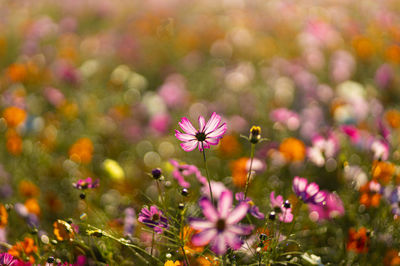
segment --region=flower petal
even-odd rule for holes
[[[227,230],[237,235],[249,235],[252,231],[254,228],[254,226],[252,225],[231,225]]]
[[[185,141],[185,142],[187,141],[196,140],[196,137],[193,135],[182,133],[177,130],[175,130],[175,137],[181,141]]]
[[[200,206],[205,217],[210,221],[215,222],[219,217],[219,216],[215,208],[212,204],[208,198],[204,197],[199,200],[199,206]]]
[[[194,150],[196,147],[198,143],[198,141],[196,140],[191,140],[193,141],[184,142],[180,144],[180,145],[184,151],[188,152]],[[200,148],[200,145],[199,146]]]
[[[318,193],[319,191],[319,186],[315,183],[311,183],[307,186],[306,191],[308,197],[312,197]]]
[[[215,224],[216,223],[206,220],[204,220],[195,218],[191,218],[189,221],[190,226],[195,229],[198,230],[203,230],[210,229],[214,228]]]
[[[226,222],[229,224],[235,224],[242,220],[243,218],[246,214],[249,208],[249,204],[242,202],[228,215]]]
[[[185,117],[183,117],[179,123],[179,125],[182,129],[184,131],[188,134],[194,135],[198,132],[197,131],[193,126],[189,120]]]
[[[203,116],[199,116],[198,120],[199,124],[199,132],[204,132],[205,122],[205,118]]]
[[[323,191],[319,191],[314,197],[313,201],[315,202],[313,203],[320,204],[324,204],[325,201],[327,196],[327,193]]]
[[[221,121],[221,117],[214,112],[213,113],[210,118],[205,127],[205,134],[206,134],[210,133],[216,129]]]
[[[307,179],[296,176],[293,181],[293,190],[294,190],[296,194],[298,194],[302,192],[306,189],[307,185]]]
[[[218,255],[222,255],[226,253],[227,248],[223,234],[218,234],[216,238],[215,237],[211,244],[211,250],[217,254]]]
[[[194,235],[191,240],[192,244],[196,246],[202,246],[206,245],[217,236],[217,230],[215,229],[207,229],[209,230],[205,230],[199,233]]]
[[[225,219],[229,213],[230,210],[232,206],[232,193],[230,190],[226,190],[222,192],[218,203],[218,209],[219,217]]]
[[[242,243],[242,242],[238,236],[237,238],[237,235],[231,232],[227,231],[223,233],[225,240],[225,241],[232,249],[237,250],[241,247]]]
[[[206,132],[207,137],[214,138],[222,138],[222,136],[227,130],[227,126],[225,122],[224,124],[223,124],[218,128],[211,132],[207,133]]]

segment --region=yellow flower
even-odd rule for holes
[[[169,260],[165,262],[164,266],[180,266],[181,265],[180,261],[173,262],[172,260]]]
[[[74,237],[74,231],[71,225],[68,223],[62,220],[57,220],[57,221],[53,223],[54,230],[53,231],[54,235],[56,236],[57,240],[61,241],[68,240],[72,240]]]

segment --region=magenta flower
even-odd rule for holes
[[[99,186],[99,179],[96,179],[94,182],[91,177],[89,177],[85,179],[79,179],[77,183],[73,183],[73,187],[74,187],[80,190],[91,189],[95,188]]]
[[[156,232],[160,234],[162,233],[164,228],[168,228],[168,221],[166,217],[164,216],[163,212],[153,205],[154,206],[150,206],[150,209],[147,207],[142,208],[141,213],[140,211],[138,221],[153,229]]]
[[[308,184],[308,183],[307,179],[296,176],[293,181],[293,187],[292,185],[293,190],[298,197],[305,203],[310,203],[318,205],[324,205],[327,195],[327,193],[319,190],[319,186],[315,183],[313,182]]]
[[[169,162],[174,166],[174,170],[172,172],[172,176],[178,181],[179,185],[185,188],[186,188],[190,187],[190,183],[186,181],[184,177],[190,176],[191,175],[195,175],[198,180],[202,185],[206,185],[207,184],[207,180],[201,173],[197,167],[193,165],[179,164],[179,162],[175,160],[171,159]]]
[[[11,266],[11,265],[15,265],[17,262],[17,260],[11,255],[7,253],[1,253],[0,256],[0,265]]]
[[[180,140],[184,142],[180,144],[184,151],[193,151],[198,145],[198,149],[201,151],[205,148],[210,148],[210,145],[217,145],[227,129],[226,122],[220,125],[221,117],[214,112],[211,116],[210,120],[206,124],[203,116],[199,116],[198,120],[199,122],[199,130],[196,130],[191,123],[186,117],[183,117],[179,125],[185,133],[175,130],[176,134],[174,135]]]
[[[279,219],[281,222],[288,223],[292,222],[293,218],[293,215],[290,207],[285,209],[283,197],[280,195],[279,195],[275,198],[274,190],[270,195],[270,205],[274,210],[275,213],[278,214]]]
[[[242,220],[246,215],[250,206],[244,202],[240,203],[235,209],[231,210],[232,206],[232,192],[226,189],[221,195],[218,202],[218,208],[216,209],[208,198],[204,197],[200,199],[199,204],[206,219],[206,220],[192,218],[190,221],[190,226],[195,229],[201,231],[200,233],[196,234],[192,237],[192,243],[197,246],[203,246],[210,243],[212,251],[219,255],[225,254],[228,246],[233,249],[236,250],[240,248],[242,244],[241,235],[249,235],[254,227],[251,225],[238,225],[238,222]]]
[[[317,221],[328,220],[343,215],[345,211],[344,208],[343,203],[338,195],[334,193],[326,193],[328,194],[326,198],[326,204],[322,206],[321,205],[309,204],[309,212],[310,212],[309,216],[311,220]]]
[[[235,199],[240,203],[244,202],[245,203],[249,204],[250,207],[249,208],[248,213],[252,215],[254,217],[261,220],[265,218],[265,215],[261,212],[260,212],[258,207],[255,205],[254,204],[252,200],[248,197],[245,198],[244,193],[245,192],[240,192],[235,194]]]

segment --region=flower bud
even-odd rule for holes
[[[253,144],[257,144],[261,139],[261,128],[257,126],[253,126],[250,130],[249,141]]]
[[[283,205],[284,208],[287,209],[291,208],[291,204],[290,204],[289,200],[286,200]]]
[[[156,168],[154,169],[153,169],[151,173],[153,178],[156,180],[160,179],[162,175],[161,169],[160,168]]]
[[[269,219],[273,221],[274,219],[275,221],[276,215],[276,214],[273,210],[271,213],[270,211],[269,218]]]

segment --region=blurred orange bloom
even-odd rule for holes
[[[380,203],[381,195],[376,191],[372,191],[371,188],[371,182],[376,182],[374,181],[370,181],[361,187],[360,188],[360,194],[361,192],[360,201],[359,199],[360,204],[365,205],[367,208],[372,206],[373,207],[378,207]]]
[[[372,176],[374,180],[384,185],[387,185],[391,180],[394,174],[395,170],[395,165],[389,162],[377,161],[376,159],[373,163],[372,168]]]
[[[169,260],[165,262],[164,266],[179,266],[181,265],[180,261],[175,261],[175,262],[171,260]]]
[[[27,75],[27,70],[24,64],[16,63],[14,64],[13,64],[8,67],[7,74],[11,81],[16,82],[20,82],[24,81]]]
[[[19,187],[19,192],[22,196],[31,198],[33,197],[37,197],[39,194],[39,189],[36,185],[31,182],[26,180],[22,180],[19,184],[18,189]]]
[[[383,264],[386,266],[391,266],[400,265],[400,256],[399,254],[400,252],[395,250],[391,250],[387,251],[385,256],[383,260]]]
[[[69,153],[70,159],[76,162],[86,164],[91,162],[93,152],[94,148],[92,142],[89,138],[81,138],[70,147]]]
[[[400,63],[400,46],[395,44],[388,47],[385,52],[385,56],[388,61],[396,64]]]
[[[295,138],[288,138],[284,140],[283,141],[279,148],[279,150],[285,159],[290,162],[293,161],[303,161],[306,155],[306,148],[303,142]]]
[[[57,220],[57,221],[53,223],[54,230],[53,231],[54,235],[56,236],[57,240],[61,241],[68,240],[72,240],[74,237],[74,231],[71,225],[68,223],[62,220]]]
[[[189,226],[185,226],[182,231],[181,238],[184,242],[185,244],[184,249],[187,255],[194,255],[202,252],[204,248],[205,247],[199,246],[194,246],[191,241],[192,236],[196,233],[198,233],[198,231],[194,229]]]
[[[367,230],[364,226],[357,231],[353,228],[352,227],[349,231],[349,238],[347,244],[347,250],[349,251],[353,251],[357,253],[367,253],[368,251],[369,241],[369,237],[367,231]]]
[[[389,125],[393,128],[399,128],[400,126],[400,112],[398,110],[392,109],[393,110],[388,110],[385,114],[385,118]]]
[[[41,212],[40,207],[38,203],[37,199],[33,198],[29,198],[31,199],[26,200],[24,205],[27,209],[29,213],[32,213],[38,216],[39,216]]]
[[[4,228],[8,223],[8,214],[6,208],[1,203],[0,208],[0,228]]]
[[[353,39],[352,44],[355,51],[358,56],[363,59],[367,59],[371,57],[374,53],[375,52],[375,48],[373,44],[369,38],[364,36],[358,36]]]
[[[246,184],[248,171],[247,170],[247,163],[249,159],[250,158],[244,157],[243,157],[231,162],[230,167],[232,173],[233,181],[234,185],[238,187],[245,187]]]
[[[22,139],[15,131],[16,130],[8,130],[6,136],[6,147],[9,153],[10,153],[13,155],[17,155],[21,154],[22,150],[22,144],[23,146]]]
[[[221,139],[220,144],[218,147],[219,152],[221,156],[228,157],[232,157],[240,153],[241,149],[240,145],[236,137],[232,135],[226,135]]]
[[[10,128],[16,127],[25,121],[27,115],[25,110],[22,109],[14,106],[13,106],[6,108],[3,112],[3,116],[6,121],[8,127],[12,127]]]
[[[13,256],[21,259],[25,259],[21,256],[25,255],[29,258],[29,262],[32,264],[36,262],[33,256],[38,250],[38,248],[35,244],[33,239],[31,238],[25,237],[23,243],[22,241],[18,242],[8,250],[8,253]]]

